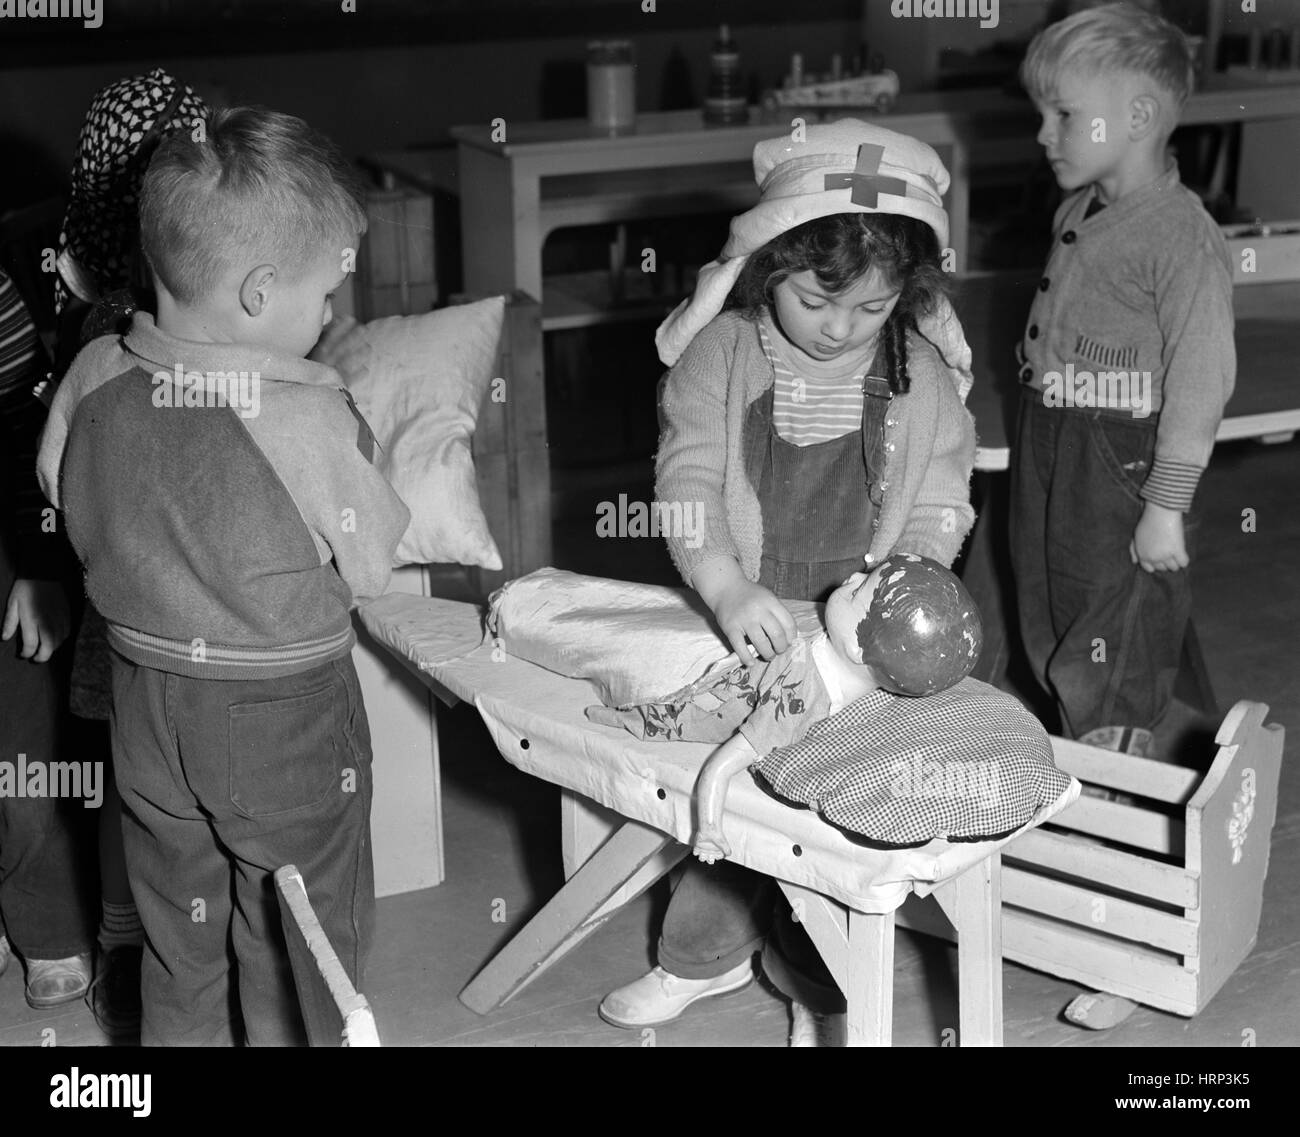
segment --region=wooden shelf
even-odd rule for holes
[[[657,169],[557,176],[544,180],[540,197],[540,227],[543,239],[552,232],[565,227],[613,223],[623,221],[708,213],[733,214],[751,208],[759,198],[750,162],[723,162],[676,170]]]
[[[607,270],[554,275],[545,278],[542,323],[543,332],[576,329],[641,320],[663,319],[682,298],[665,290],[657,294],[654,290],[655,278],[652,274],[643,274],[633,268],[623,274],[623,295],[619,300],[612,299],[611,276]]]

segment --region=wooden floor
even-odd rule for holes
[[[366,987],[385,1044],[469,1046],[783,1046],[787,1039],[788,1011],[759,981],[739,994],[695,1006],[680,1021],[643,1034],[606,1026],[595,1013],[606,990],[641,974],[652,962],[653,940],[666,896],[663,884],[620,913],[572,954],[495,1014],[481,1018],[460,1005],[455,995],[475,971],[561,882],[556,791],[515,771],[499,758],[471,709],[441,715],[448,880],[437,888],[380,901],[377,942]],[[1218,697],[1225,708],[1240,697],[1263,701],[1288,732],[1288,752],[1294,754],[1300,729],[1300,439],[1278,446],[1238,443],[1220,445],[1203,487],[1205,514],[1195,579],[1195,618]],[[1260,1047],[1300,1043],[1300,768],[1285,760],[1258,947],[1201,1015],[1192,1021],[1144,1008],[1110,1032],[1087,1032],[1064,1021],[1059,1012],[1081,988],[1008,963],[1004,968],[1006,1043],[1013,1046],[1238,1046],[1249,1029]],[[901,931],[896,951],[895,1045],[938,1046],[945,1028],[956,1025],[955,955],[950,946]],[[96,1045],[104,1042],[84,1005],[39,1014],[25,1007],[17,965],[0,980],[0,1045],[48,1043]],[[665,558],[647,557],[648,542],[590,541],[594,503],[608,493],[592,483],[593,507],[557,527],[557,543],[571,567],[591,572],[672,580]],[[1242,532],[1244,510],[1254,511],[1255,532]]]

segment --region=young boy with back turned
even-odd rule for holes
[[[1130,4],[1110,4],[1081,12],[1042,31],[1031,44],[1021,75],[1043,119],[1038,139],[1066,196],[1054,219],[1052,247],[1021,345],[1023,389],[1013,468],[1012,550],[1023,640],[1036,676],[1058,703],[1064,735],[1119,751],[1155,758],[1152,732],[1170,704],[1190,608],[1189,568],[1194,496],[1235,377],[1231,264],[1222,235],[1196,196],[1183,186],[1166,146],[1191,87],[1192,63],[1186,39],[1173,25]]]
[[[270,873],[286,863],[298,865],[322,924],[354,984],[359,985],[373,925],[370,744],[365,711],[353,666],[351,608],[386,588],[394,551],[409,513],[371,463],[374,440],[333,370],[305,359],[331,315],[330,294],[342,283],[365,222],[352,174],[336,148],[299,119],[256,107],[215,113],[205,131],[168,137],[152,159],[140,200],[141,240],[157,295],[157,317],[137,311],[127,335],[97,338],[81,352],[57,394],[38,461],[45,493],[66,511],[69,535],[84,565],[87,593],[107,622],[113,651],[114,759],[123,801],[126,863],[148,943],[142,967],[142,1041],[147,1044],[282,1044],[304,1040]]]

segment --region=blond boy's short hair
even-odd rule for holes
[[[176,133],[159,145],[145,177],[140,198],[140,233],[143,252],[158,281],[182,304],[201,302],[234,264],[271,262],[291,277],[318,259],[332,242],[339,245],[340,271],[344,266],[343,243],[366,229],[366,219],[359,179],[336,146],[300,118],[259,107],[240,107],[214,113],[197,139],[187,132]]]
[[[1192,88],[1193,66],[1191,49],[1185,34],[1160,16],[1130,3],[1111,3],[1083,10],[1040,31],[1032,41],[1020,71],[1025,88],[1035,100],[1046,101],[1055,93],[1059,77],[1068,70],[1092,76],[1123,71],[1145,76],[1171,97],[1165,126],[1171,131]]]

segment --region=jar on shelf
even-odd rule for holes
[[[635,66],[632,44],[627,40],[590,41],[587,56],[588,117],[593,129],[604,132],[617,133],[632,129],[636,122]]]
[[[740,65],[740,57],[728,25],[722,24],[710,55],[710,74],[708,90],[704,106],[704,121],[709,124],[726,125],[744,123],[748,118],[748,106]]]

